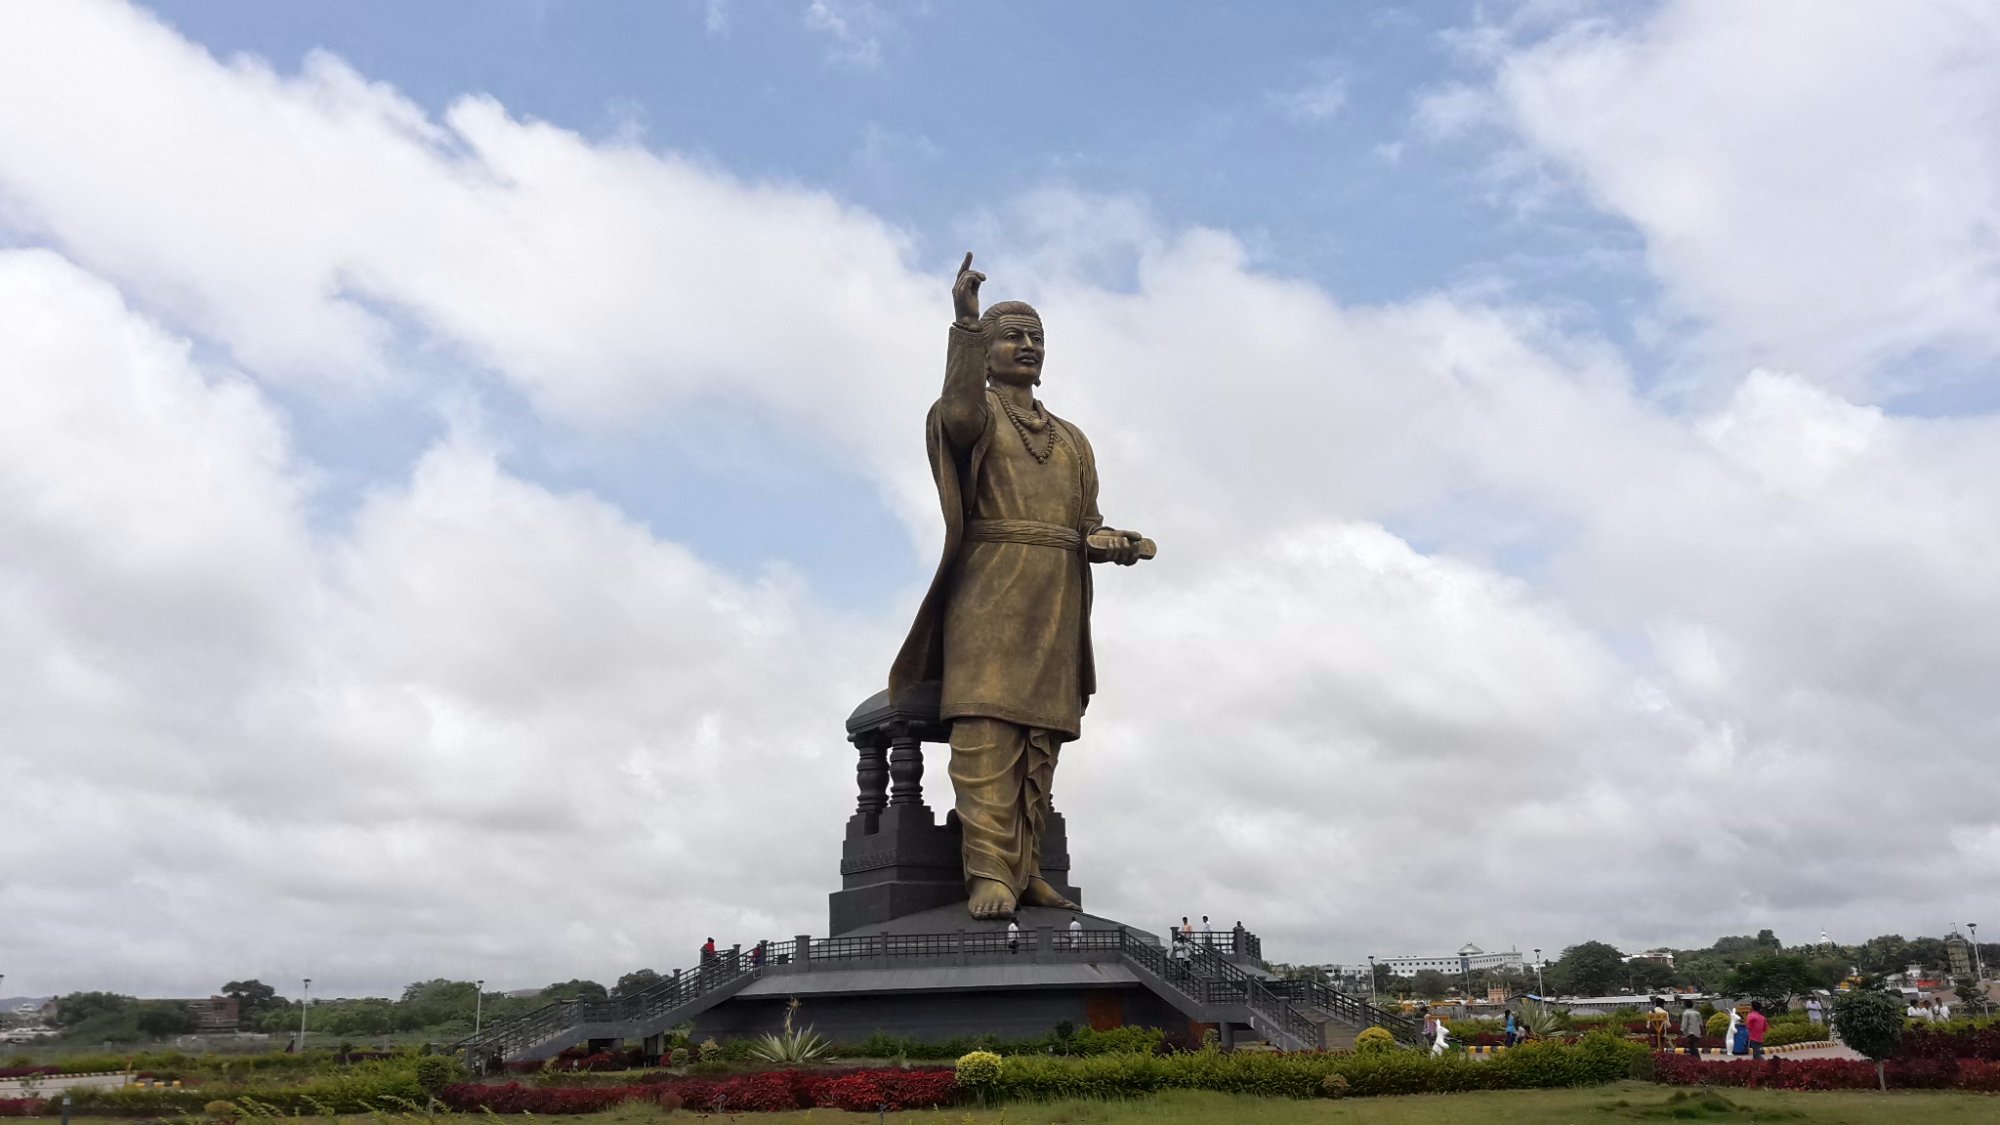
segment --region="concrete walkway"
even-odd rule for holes
[[[12,1097],[29,1096],[42,1096],[67,1089],[91,1087],[102,1088],[118,1088],[127,1084],[129,1076],[122,1072],[79,1075],[45,1075],[22,1078],[0,1079],[0,1096]]]

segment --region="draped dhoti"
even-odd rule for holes
[[[1062,740],[1054,732],[984,717],[965,717],[952,721],[949,772],[953,783],[961,831],[964,873],[969,887],[974,879],[989,879],[1009,887],[1017,897],[1040,872],[1042,834],[1050,806],[1050,789]]]

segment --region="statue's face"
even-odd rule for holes
[[[989,377],[997,382],[1023,386],[1038,384],[1045,356],[1043,334],[1039,323],[1029,318],[1009,316],[1002,318],[992,326],[988,340],[987,364]]]

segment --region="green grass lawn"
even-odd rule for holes
[[[915,1125],[1134,1125],[1141,1123],[1255,1125],[1328,1122],[1379,1125],[1611,1125],[1628,1122],[1796,1122],[1805,1125],[1987,1125],[2000,1120],[2000,1097],[1948,1092],[1800,1092],[1732,1090],[1709,1093],[1635,1082],[1586,1089],[1476,1092],[1444,1095],[1297,1101],[1178,1090],[1134,1101],[1016,1102],[1000,1108],[923,1110],[888,1115],[889,1120]],[[778,1114],[666,1114],[655,1107],[633,1105],[596,1115],[499,1117],[464,1115],[491,1125],[669,1125],[676,1121],[733,1121],[748,1125],[787,1125],[873,1122],[877,1116],[820,1109]],[[295,1118],[295,1125],[451,1125],[452,1116],[352,1115],[334,1119]],[[132,1125],[131,1119],[77,1118],[77,1125]]]

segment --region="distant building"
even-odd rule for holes
[[[1488,969],[1519,970],[1524,967],[1524,959],[1518,950],[1489,953],[1468,942],[1455,955],[1441,956],[1406,956],[1379,959],[1377,963],[1387,967],[1391,974],[1402,977],[1411,977],[1424,970],[1432,970],[1448,975]]]
[[[239,1002],[236,998],[224,996],[212,996],[200,999],[180,999],[173,1002],[185,1005],[199,1022],[198,1032],[204,1034],[233,1032],[240,1029],[241,1017]]]
[[[1365,992],[1370,986],[1371,976],[1370,966],[1366,964],[1354,965],[1330,963],[1317,966],[1326,976],[1328,982],[1336,987],[1349,990],[1358,989]]]
[[[1625,962],[1642,961],[1662,964],[1671,969],[1674,964],[1674,955],[1672,950],[1663,947],[1633,954],[1625,958]]]

